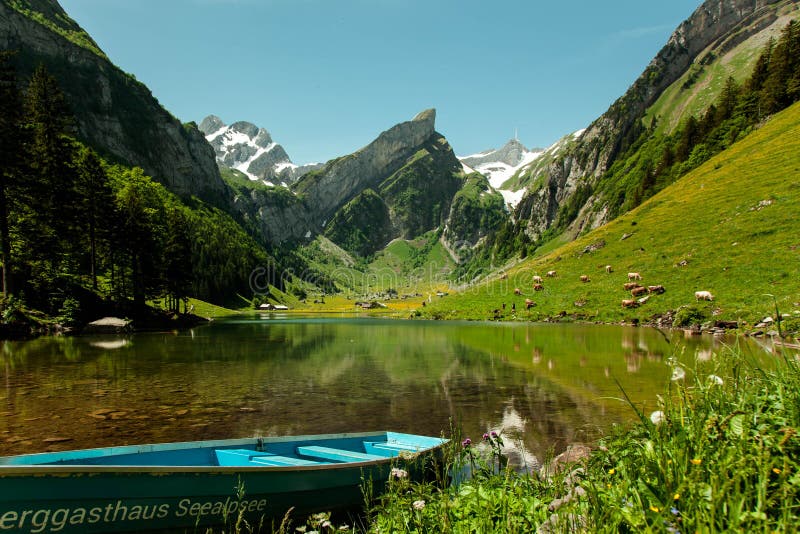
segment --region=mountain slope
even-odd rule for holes
[[[496,279],[472,288],[426,311],[433,316],[487,318],[503,304],[515,304],[518,319],[540,319],[562,315],[609,321],[645,319],[679,310],[684,317],[694,313],[699,321],[744,320],[753,325],[766,315],[774,316],[773,294],[781,312],[790,314],[786,321],[800,322],[800,241],[795,226],[800,204],[800,102],[773,117],[763,127],[699,167],[634,210],[543,257],[528,260],[508,272],[506,279]],[[621,301],[632,297],[623,287],[629,272],[640,272],[646,285],[664,285],[666,293],[653,295],[638,309],[622,309]],[[532,292],[532,277],[556,269],[556,278],[545,278],[543,292]],[[694,291],[709,290],[715,297],[713,302],[695,302]],[[524,298],[531,298],[536,305],[527,312],[524,308]],[[585,284],[578,280],[580,275],[588,275],[591,281]],[[513,295],[514,287],[522,288],[521,295]],[[605,265],[611,265],[613,272],[606,272]]]
[[[78,137],[107,157],[129,166],[139,166],[174,192],[183,196],[195,195],[218,204],[224,203],[227,191],[215,164],[213,151],[194,124],[184,125],[162,108],[149,89],[111,63],[86,33],[68,17],[56,0],[18,1],[0,1],[0,49],[19,50],[17,64],[19,79],[26,84],[37,65],[44,64],[48,71],[57,78],[75,117]]]
[[[772,24],[780,11],[800,3],[796,0],[707,0],[685,21],[675,31],[665,45],[627,92],[586,129],[567,153],[555,161],[539,174],[528,179],[533,185],[518,206],[516,219],[525,222],[525,232],[535,241],[558,223],[558,230],[564,230],[571,223],[571,237],[588,228],[595,228],[608,221],[609,213],[603,209],[589,209],[592,205],[605,200],[592,197],[592,189],[619,156],[631,147],[645,130],[642,121],[650,107],[655,103],[665,90],[683,76],[702,53],[717,50],[715,46],[725,47],[734,38],[742,40]]]

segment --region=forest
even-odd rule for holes
[[[250,298],[249,277],[254,268],[275,263],[262,245],[246,233],[230,215],[195,198],[180,199],[137,167],[130,168],[102,158],[94,150],[77,140],[74,120],[56,79],[41,65],[23,88],[17,78],[14,52],[0,52],[0,256],[2,263],[3,315],[7,322],[24,309],[36,310],[67,325],[84,323],[102,313],[118,313],[133,317],[147,312],[147,304],[156,301],[171,312],[178,312],[182,303],[185,311],[189,296],[223,304]]]

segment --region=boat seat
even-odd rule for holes
[[[364,446],[367,453],[393,457],[398,455],[401,452],[419,452],[423,447],[400,443],[378,442],[364,442]]]
[[[266,452],[256,451],[248,449],[216,449],[215,452],[219,466],[235,466],[239,467],[252,466],[290,466],[317,465],[320,463],[307,460],[276,455],[272,453]]]
[[[301,446],[296,449],[298,455],[338,462],[359,462],[386,459],[386,455],[379,455],[362,453],[348,450],[317,446]]]

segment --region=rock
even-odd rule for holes
[[[132,331],[132,321],[115,317],[105,317],[89,323],[81,333],[90,335],[95,334],[118,334]]]
[[[62,437],[52,437],[42,440],[46,443],[50,444],[66,442],[74,440],[72,439],[74,438]]]
[[[576,443],[568,446],[566,450],[557,456],[548,464],[542,467],[540,471],[541,476],[548,477],[571,465],[588,459],[591,453],[591,448],[583,444]]]

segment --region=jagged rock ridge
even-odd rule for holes
[[[240,171],[253,180],[263,181],[268,185],[293,183],[307,172],[319,168],[320,164],[294,165],[284,148],[275,142],[268,131],[249,122],[240,121],[227,126],[218,116],[210,115],[202,121],[199,128],[215,151],[217,162],[220,166]]]

